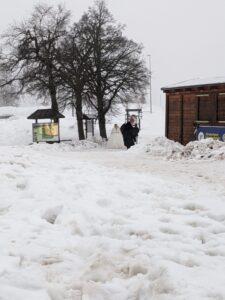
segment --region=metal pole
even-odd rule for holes
[[[150,104],[150,113],[152,113],[152,92],[151,77],[151,73],[152,75],[151,68],[151,55],[148,55],[149,59],[149,90]]]

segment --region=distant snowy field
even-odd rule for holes
[[[129,150],[110,150],[97,141],[79,142],[76,137],[76,123],[70,112],[66,113],[66,118],[61,121],[61,138],[73,141],[54,145],[42,144],[32,145],[31,120],[25,119],[35,108],[0,108],[0,115],[13,115],[8,119],[0,119],[0,296],[0,300],[173,300],[225,300],[225,294],[225,148],[223,143],[210,140],[191,143],[185,147],[164,138],[164,112],[159,108],[155,108],[153,114],[144,109],[141,131],[138,144]],[[107,128],[109,134],[114,123],[121,125],[124,121],[124,110],[118,117],[108,120]]]

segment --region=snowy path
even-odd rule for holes
[[[225,281],[224,277],[225,259],[225,212],[224,161],[204,162],[167,161],[149,157],[139,157],[134,153],[105,151],[63,152],[47,147],[45,154],[42,147],[0,147],[0,189],[1,193],[0,204],[0,300],[40,299],[45,300],[129,300],[149,300],[190,299],[225,300]]]

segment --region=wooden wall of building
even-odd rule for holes
[[[181,141],[183,144],[187,144],[188,142],[193,140],[195,139],[194,132],[194,123],[196,116],[196,99],[195,95],[191,94],[188,94],[183,96],[183,140]]]
[[[217,112],[217,118],[219,122],[224,121],[225,121],[225,94],[223,93],[222,93],[218,95],[218,99]]]
[[[215,126],[221,125],[225,126],[225,92],[217,91],[208,91],[205,88],[203,92],[199,90],[192,92],[177,92],[175,91],[171,92],[167,92],[166,101],[166,137],[172,140],[177,141],[183,144],[186,144],[191,141],[195,140],[194,129],[195,131],[195,122],[206,123],[204,124]]]
[[[168,118],[167,120],[168,124],[167,129],[168,127],[167,135],[169,138],[170,139],[177,141],[181,140],[180,139],[181,131],[181,117],[182,103],[180,95],[170,95],[168,100],[169,100],[167,105],[168,113]]]

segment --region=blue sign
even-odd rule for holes
[[[225,143],[225,126],[209,126],[199,125],[196,129],[195,135],[196,133],[196,138],[197,140],[201,140],[207,138],[212,138],[218,140],[224,141]]]

